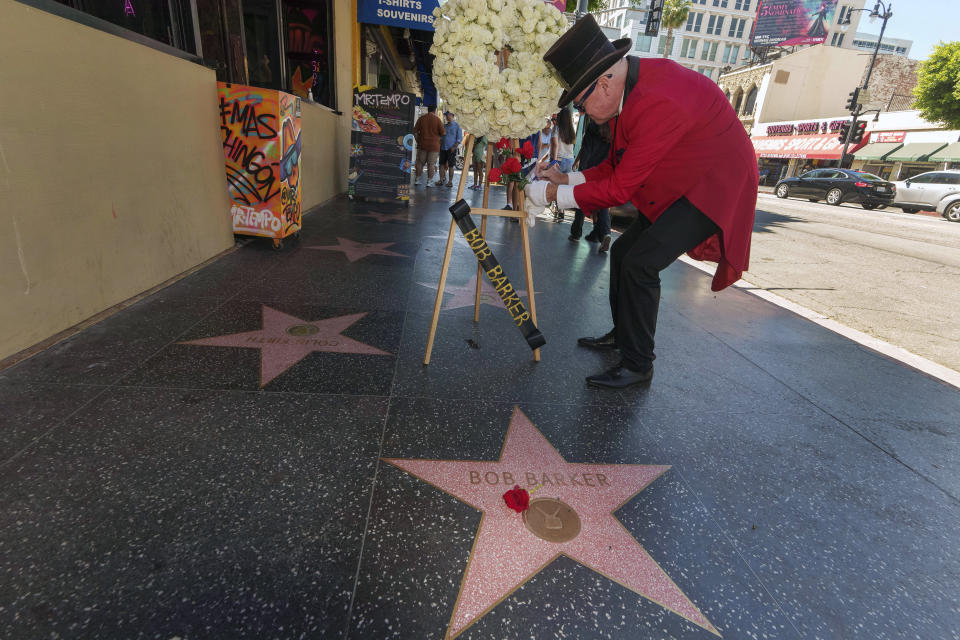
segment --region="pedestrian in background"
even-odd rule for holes
[[[558,169],[566,174],[572,170],[574,162],[573,148],[576,141],[576,131],[573,125],[573,120],[571,111],[568,107],[563,109],[554,116],[555,126],[552,135],[552,146],[555,150],[555,157]],[[558,208],[555,212],[555,221],[559,222],[564,219],[564,210]]]
[[[544,127],[540,130],[538,138],[540,143],[535,147],[536,152],[535,155],[542,160],[549,150],[549,158],[545,158],[551,161],[557,159],[557,141],[555,133],[554,122],[552,118],[547,119]]]
[[[486,135],[475,140],[472,156],[472,163],[474,182],[470,188],[474,190],[481,190],[483,185],[486,154],[487,142]]]
[[[442,122],[436,114],[436,105],[428,105],[427,112],[418,119],[414,127],[414,135],[418,146],[415,170],[415,185],[420,185],[420,178],[425,163],[427,166],[427,174],[426,187],[430,187],[432,182],[441,146],[442,139],[446,132]]]
[[[558,162],[558,167],[560,171],[566,173],[571,172],[575,158],[573,150],[576,139],[576,131],[573,124],[572,114],[570,108],[563,108],[556,116],[556,158]]]
[[[608,124],[598,125],[584,113],[581,117],[584,129],[580,151],[576,161],[576,171],[582,171],[597,166],[606,160],[609,154],[610,142],[610,132]],[[594,222],[592,231],[585,237],[588,242],[600,242],[598,253],[606,253],[609,248],[611,239],[610,235],[611,229],[609,208],[604,208],[591,213]],[[570,235],[568,239],[572,242],[578,242],[581,237],[585,214],[582,209],[576,208]]]
[[[439,155],[439,171],[438,186],[442,186],[445,176],[448,174],[446,186],[451,188],[456,166],[459,146],[463,138],[462,129],[456,121],[453,113],[445,110],[444,115],[446,121],[445,132],[441,142],[441,147]]]

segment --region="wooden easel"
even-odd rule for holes
[[[515,205],[519,210],[512,211],[488,208],[490,186],[487,178],[491,167],[493,143],[487,143],[483,187],[482,208],[471,208],[471,215],[481,215],[480,233],[485,239],[488,216],[494,216],[517,219],[520,224],[529,310],[533,324],[537,323],[528,228],[524,206],[524,192],[518,189]],[[457,231],[456,224],[451,217],[448,235],[424,359],[424,365],[429,364],[437,328],[455,237]],[[472,158],[475,135],[467,134],[464,153],[464,167],[462,171],[455,201],[462,200],[466,185],[468,173],[468,164]],[[477,271],[477,285],[475,297],[474,322],[478,324],[482,279],[485,275],[478,262]],[[533,351],[534,360],[540,362],[540,348]],[[517,148],[517,140],[511,140],[511,148]]]

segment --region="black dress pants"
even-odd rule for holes
[[[642,215],[612,245],[609,295],[616,339],[621,353],[622,366],[639,371],[649,369],[654,359],[654,341],[660,297],[660,272],[671,264],[680,256],[719,231],[718,226],[683,196],[668,208],[652,223]]]

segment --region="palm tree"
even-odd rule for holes
[[[668,57],[671,52],[673,43],[673,30],[680,27],[686,22],[690,5],[689,0],[665,0],[661,16],[661,28],[667,28],[667,34],[665,47],[663,57]]]

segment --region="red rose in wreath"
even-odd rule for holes
[[[503,498],[508,507],[519,513],[521,513],[529,508],[530,496],[526,489],[521,489],[517,484],[513,489],[509,490],[503,494]]]
[[[501,178],[501,169],[497,168],[491,168],[488,174],[488,182],[492,184],[498,182]]]
[[[522,168],[519,160],[515,157],[508,158],[502,163],[501,168],[502,172],[507,174],[518,173]]]
[[[524,158],[528,160],[532,158],[534,154],[534,150],[531,141],[527,140],[520,149],[520,153]]]
[[[495,149],[502,150],[508,148],[510,145],[509,139],[502,137],[495,145]]]

